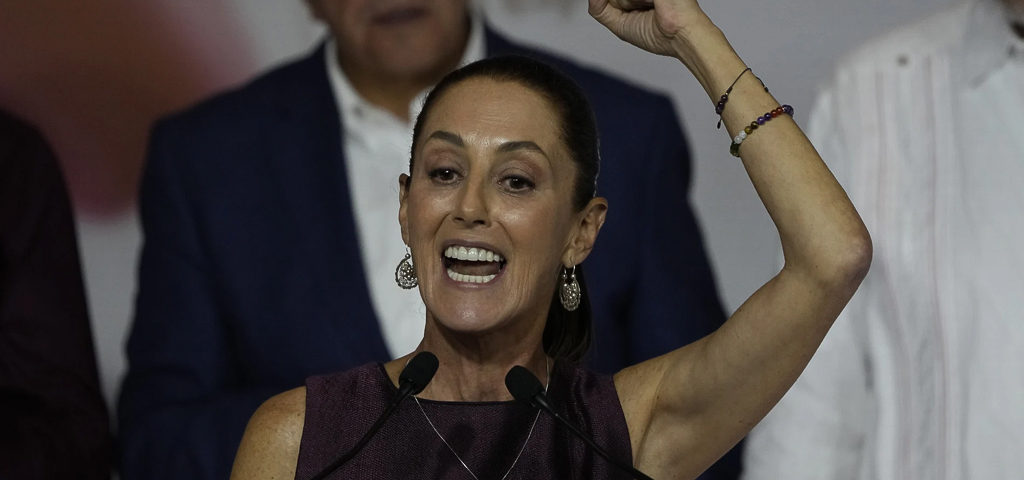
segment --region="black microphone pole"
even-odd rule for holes
[[[408,396],[417,394],[423,390],[433,377],[438,367],[438,360],[434,354],[425,351],[419,353],[411,359],[400,374],[398,392],[396,396],[377,420],[356,444],[350,450],[308,480],[321,480],[339,468],[353,458],[366,444],[392,414],[398,405]]]
[[[581,431],[569,421],[555,411],[552,407],[539,380],[527,368],[516,365],[508,373],[505,380],[506,386],[515,399],[540,409],[544,411],[586,443],[608,462],[614,466],[636,478],[644,480],[654,480],[648,476],[631,466],[612,457],[588,435]]]

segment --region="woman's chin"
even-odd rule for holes
[[[440,327],[458,334],[484,334],[497,328],[504,323],[502,319],[506,316],[496,309],[477,305],[469,306],[463,305],[443,309],[439,312],[434,312],[434,318]]]
[[[471,342],[475,339],[485,340],[492,342],[507,336],[510,342],[515,341],[534,328],[533,322],[525,320],[506,304],[499,302],[459,302],[436,306],[431,312],[429,323],[434,323],[433,327],[428,325],[428,331],[432,328],[443,336],[450,336],[457,338],[459,342]]]
[[[450,330],[466,333],[487,332],[502,323],[502,319],[512,317],[513,305],[519,302],[510,301],[510,295],[501,276],[488,282],[480,283],[459,282],[445,275],[444,280],[425,292],[424,300],[431,314],[441,325]]]
[[[488,283],[470,284],[453,280],[446,275],[444,281],[438,282],[423,291],[425,303],[429,312],[429,316],[439,329],[459,335],[475,335],[482,336],[505,331],[514,336],[519,336],[516,331],[533,329],[535,321],[543,322],[546,318],[546,308],[531,308],[531,297],[512,287],[516,282],[509,282],[510,278],[502,274]],[[533,318],[538,316],[529,312],[544,310],[543,318]]]

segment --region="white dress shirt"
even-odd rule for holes
[[[362,257],[372,303],[380,323],[385,343],[392,357],[398,357],[415,349],[423,335],[426,311],[417,289],[404,290],[396,285],[394,270],[407,251],[402,240],[398,220],[399,201],[398,180],[400,174],[408,172],[412,139],[413,123],[420,110],[427,91],[422,92],[409,106],[409,122],[364,100],[348,81],[338,63],[333,39],[325,49],[327,73],[341,119],[343,145],[350,191]],[[479,15],[473,15],[470,34],[460,65],[464,65],[483,58],[485,53],[483,23]]]
[[[834,82],[822,92],[810,117],[809,136],[847,189],[872,234],[876,251],[871,272],[796,384],[748,438],[744,470],[745,479],[830,479],[893,480],[1024,479],[1024,203],[1024,44],[1011,30],[1009,14],[997,0],[970,0],[868,44],[839,65]]]
[[[960,91],[960,154],[964,161],[959,164],[963,182],[962,210],[956,219],[961,253],[951,260],[958,261],[959,283],[956,318],[961,321],[953,322],[950,341],[958,350],[956,394],[958,398],[958,447],[962,448],[963,468],[947,478],[1024,478],[1024,40],[1009,33],[994,8],[979,12],[970,28],[979,32],[968,43],[967,83]]]

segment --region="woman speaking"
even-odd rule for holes
[[[794,382],[867,271],[871,255],[870,238],[849,200],[791,117],[792,109],[776,102],[693,0],[590,0],[590,13],[620,38],[650,52],[679,58],[708,93],[731,136],[730,153],[739,157],[778,230],[786,262],[779,273],[753,294],[715,334],[607,377],[588,372],[576,364],[589,342],[589,307],[580,265],[593,249],[609,205],[594,194],[598,163],[597,133],[588,104],[575,84],[551,69],[528,59],[509,57],[484,60],[455,71],[440,82],[429,95],[415,125],[409,175],[401,175],[399,224],[410,253],[395,270],[399,287],[418,287],[427,310],[425,332],[416,352],[394,361],[308,379],[306,386],[270,398],[252,417],[235,460],[232,478],[437,478],[441,479],[632,478],[614,465],[626,464],[656,479],[695,478],[744,436],[766,414]],[[540,380],[535,395],[605,451],[611,461],[531,404],[514,401],[504,379],[517,364]],[[435,374],[411,388],[403,372],[415,354],[430,351],[439,359]],[[423,390],[403,402],[404,394]]]

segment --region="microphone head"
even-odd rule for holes
[[[534,401],[537,396],[544,393],[544,388],[534,374],[524,367],[516,365],[510,369],[505,378],[505,383],[508,390],[516,400],[528,403],[534,406]]]
[[[435,374],[438,368],[438,360],[436,356],[429,352],[423,351],[414,356],[405,367],[399,375],[399,385],[410,385],[412,389],[409,394],[415,395],[421,392],[427,385]]]

